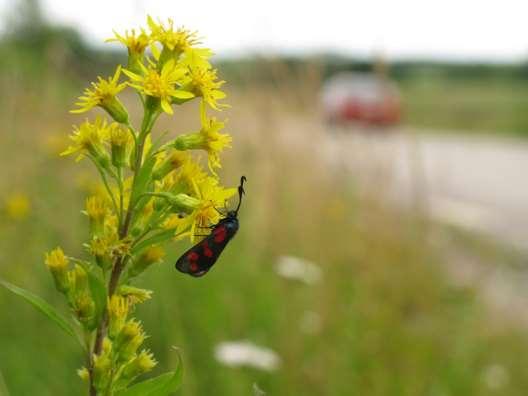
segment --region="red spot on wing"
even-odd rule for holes
[[[197,262],[194,261],[190,263],[189,267],[190,271],[194,273],[194,272],[198,271],[199,267],[197,263]]]
[[[189,261],[197,261],[199,258],[199,254],[193,251],[194,252],[190,252],[187,257]]]
[[[225,226],[222,225],[214,229],[213,233],[214,235],[214,241],[217,243],[219,243],[223,242],[226,238],[227,232]]]
[[[213,252],[210,248],[207,242],[208,241],[204,241],[203,243],[204,255],[207,257],[213,257]]]

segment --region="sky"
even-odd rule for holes
[[[100,44],[112,34],[112,29],[119,31],[143,25],[148,14],[161,19],[172,18],[177,26],[182,25],[192,30],[198,30],[206,45],[219,54],[230,55],[259,52],[296,53],[331,51],[347,54],[365,56],[382,54],[392,59],[403,58],[422,58],[464,60],[481,60],[502,62],[523,60],[528,57],[527,0],[332,0],[289,0],[269,0],[258,2],[249,0],[197,1],[169,0],[100,0],[80,1],[41,0],[46,16],[52,21],[77,27],[92,44]],[[0,9],[4,13],[14,7],[16,0],[0,0]]]

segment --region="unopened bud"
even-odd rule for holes
[[[95,311],[95,305],[90,295],[86,294],[81,294],[83,295],[78,295],[74,303],[74,308],[76,316],[83,326],[87,328],[92,328]]]
[[[98,195],[87,197],[86,204],[86,213],[89,219],[90,225],[90,231],[93,236],[97,236],[102,234],[104,230],[104,222],[108,212],[105,199]]]
[[[161,192],[156,195],[165,200],[173,207],[174,211],[187,213],[191,212],[200,206],[201,202],[199,199],[190,196],[182,193],[178,194],[174,194],[166,192]]]
[[[106,388],[109,382],[111,377],[112,361],[108,353],[103,353],[99,355],[93,355],[93,384],[97,391],[102,393]]]
[[[112,264],[110,255],[110,251],[109,246],[107,240],[103,237],[96,237],[91,240],[90,246],[90,250],[91,254],[95,257],[97,265],[104,270],[109,270]]]
[[[137,350],[144,340],[145,336],[140,323],[134,320],[126,322],[117,336],[115,340],[114,347],[119,361],[123,362],[128,360],[133,357]]]
[[[83,381],[88,382],[89,380],[89,372],[87,368],[85,367],[83,367],[77,370],[78,377],[79,376]]]
[[[83,294],[88,291],[88,281],[86,272],[84,268],[79,265],[75,265],[74,269],[68,273],[70,286],[70,290],[74,295],[78,295]]]
[[[122,378],[125,380],[131,380],[140,375],[150,371],[157,365],[157,362],[150,351],[144,350],[131,361],[124,366],[122,374]]]
[[[114,294],[110,299],[108,303],[109,326],[108,333],[109,337],[113,339],[117,336],[123,327],[126,320],[128,314],[129,308],[128,300],[124,297]]]
[[[127,162],[127,151],[128,145],[131,139],[130,132],[123,127],[115,123],[110,126],[110,136],[112,159],[112,164],[116,167],[122,167],[126,166]]]
[[[159,246],[154,245],[148,248],[141,254],[137,260],[133,262],[128,272],[130,277],[134,277],[140,274],[153,264],[161,261],[165,254],[164,250]]]
[[[190,133],[188,134],[184,134],[180,135],[174,140],[173,145],[175,149],[184,151],[185,150],[201,149],[205,147],[206,139],[203,134],[199,133]]]
[[[101,107],[105,109],[110,116],[116,121],[123,124],[128,122],[129,117],[128,113],[126,109],[121,102],[116,96],[112,96],[106,100],[101,103]]]
[[[160,180],[164,178],[168,174],[184,165],[188,161],[190,157],[188,153],[177,150],[173,150],[158,167],[154,170],[153,175],[154,180]]]
[[[127,285],[122,285],[119,289],[119,294],[128,299],[129,303],[133,305],[144,302],[150,299],[152,295],[152,291],[131,286]]]
[[[58,247],[45,255],[45,263],[50,271],[53,277],[55,284],[56,288],[62,293],[67,293],[69,289],[68,273],[67,273],[69,261],[65,255],[60,247]]]

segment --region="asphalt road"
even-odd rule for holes
[[[370,130],[361,132],[344,131],[326,134],[320,146],[328,161],[338,168],[350,173],[357,181],[362,190],[382,194],[395,203],[425,211],[436,220],[493,236],[503,242],[528,250],[528,142],[517,139],[447,133],[418,133],[411,129],[402,128],[397,130],[383,131]]]

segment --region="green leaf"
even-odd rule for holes
[[[92,330],[96,328],[99,324],[106,308],[107,300],[107,293],[106,288],[104,283],[101,279],[91,272],[87,271],[90,290],[93,299],[95,304],[95,318]]]
[[[146,189],[151,181],[152,172],[157,158],[153,155],[146,159],[144,163],[141,167],[138,173],[133,187],[132,196],[137,197],[147,190]]]
[[[0,285],[1,285],[15,294],[23,298],[46,316],[68,334],[75,338],[76,340],[80,341],[76,334],[72,325],[60,314],[56,310],[56,309],[41,298],[26,290],[0,279]]]
[[[152,144],[152,145],[148,153],[147,152],[147,157],[154,156],[165,148],[170,146],[170,144],[168,143],[162,143],[165,137],[168,133],[168,131],[163,131],[157,138]]]
[[[134,183],[131,195],[131,201],[135,212],[140,212],[149,201],[150,197],[140,197],[143,193],[147,191],[148,187],[152,184],[152,175],[154,166],[156,162],[156,157],[153,155],[147,157],[145,161],[141,167],[134,182]]]
[[[151,237],[140,242],[132,248],[131,252],[132,256],[138,254],[146,248],[154,244],[158,244],[166,241],[174,237],[175,230],[170,229],[159,233]]]
[[[179,389],[182,383],[183,377],[183,366],[180,354],[178,352],[178,365],[176,370],[161,375],[157,377],[140,382],[119,393],[118,396],[167,396]]]

